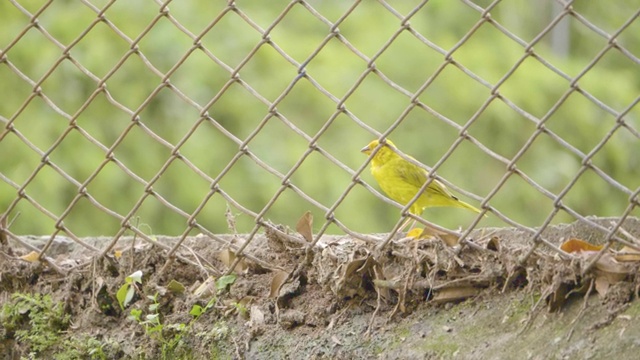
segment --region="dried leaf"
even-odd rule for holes
[[[567,295],[573,288],[575,284],[560,283],[553,293],[550,294],[547,299],[546,298],[549,311],[552,312],[556,311],[561,308],[567,299]]]
[[[40,252],[33,251],[29,253],[20,257],[20,259],[21,259],[25,261],[34,263],[39,261]]]
[[[350,277],[353,273],[360,270],[366,263],[368,259],[369,258],[364,258],[362,259],[358,259],[354,260],[347,264],[346,268],[345,269],[344,278]]]
[[[265,322],[265,317],[263,312],[262,312],[258,306],[254,305],[252,307],[251,305],[250,315],[249,326],[252,327],[260,326],[264,324]]]
[[[173,279],[172,279],[167,286],[167,289],[173,293],[176,294],[180,294],[184,293],[185,289],[184,285],[177,281]]]
[[[639,262],[640,260],[640,251],[637,250],[626,246],[625,245],[615,257],[616,261],[627,262]]]
[[[459,237],[455,235],[445,232],[439,230],[430,226],[426,226],[422,232],[421,237],[424,238],[432,237],[436,237],[442,240],[447,246],[452,247],[458,245],[459,241]]]
[[[568,253],[580,252],[591,251],[600,251],[603,247],[603,245],[594,245],[579,239],[572,238],[572,239],[566,241],[559,247],[564,251]]]
[[[251,296],[244,296],[244,297],[240,299],[237,303],[242,306],[246,307],[252,303],[256,298],[257,297]]]
[[[246,320],[250,320],[250,314],[248,310],[248,306],[255,300],[255,297],[251,296],[245,296],[237,302],[235,306],[238,311],[238,313],[242,318]]]
[[[446,233],[444,234],[439,236],[442,241],[447,245],[450,247],[453,247],[459,244],[459,240],[460,240],[458,236],[451,234]]]
[[[611,284],[607,278],[603,276],[597,276],[595,280],[595,288],[598,293],[600,297],[604,297],[606,295]]]
[[[271,288],[269,297],[272,298],[277,298],[279,295],[280,289],[287,279],[289,275],[290,274],[284,271],[277,271],[274,275],[274,276],[271,282]]]
[[[478,294],[480,289],[470,286],[463,286],[457,287],[444,288],[436,291],[434,296],[431,301],[439,304],[444,303],[461,301]]]
[[[313,242],[313,234],[312,230],[313,220],[313,216],[311,212],[307,211],[298,221],[296,225],[296,231],[302,235],[308,242]]]
[[[217,291],[216,288],[216,278],[211,276],[212,277],[207,278],[204,283],[194,290],[193,294],[196,298],[201,299],[210,298],[215,295]]]
[[[340,274],[336,279],[334,292],[343,296],[354,296],[358,294],[362,295],[369,289],[365,289],[362,279],[366,276],[370,280],[376,282],[376,278],[375,271],[371,268],[377,264],[376,260],[372,256],[368,255],[366,257],[360,258],[341,265],[336,272],[336,275]]]
[[[419,235],[423,237],[423,238],[438,237],[442,235],[447,234],[446,233],[439,230],[430,226],[426,225],[422,230]]]
[[[232,251],[228,249],[224,249],[217,254],[218,259],[227,267],[231,265],[235,259],[235,255]]]
[[[498,252],[500,251],[500,240],[498,237],[494,236],[489,241],[486,246],[487,249],[490,250]]]
[[[232,265],[236,258],[235,253],[229,249],[225,249],[217,253],[218,259],[229,268]],[[245,259],[243,257],[236,265],[233,270],[235,273],[240,274],[246,272],[249,267]]]
[[[629,275],[635,271],[628,264],[624,264],[617,261],[612,254],[606,253],[599,258],[595,265],[595,271],[598,276],[602,277],[606,277],[610,283],[615,283],[623,280]]]

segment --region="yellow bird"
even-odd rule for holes
[[[403,205],[408,204],[428,179],[428,172],[422,168],[404,159],[391,148],[398,149],[390,140],[386,140],[386,144],[378,150],[371,160],[371,173],[382,189],[390,198]],[[410,213],[420,216],[426,207],[455,207],[468,209],[479,214],[480,210],[460,200],[455,196],[437,179],[433,179],[422,194],[409,209]],[[379,140],[374,140],[360,151],[369,156],[379,144]]]

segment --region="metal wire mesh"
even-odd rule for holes
[[[640,249],[640,241],[618,233],[625,218],[637,212],[639,191],[637,154],[639,149],[637,76],[640,50],[636,36],[640,9],[628,3],[609,4],[621,17],[602,23],[593,18],[589,5],[558,1],[542,2],[538,5],[501,1],[458,1],[446,12],[441,1],[371,2],[292,1],[261,5],[233,1],[208,3],[201,9],[196,2],[150,2],[134,4],[112,1],[53,2],[37,3],[12,0],[3,4],[0,19],[6,25],[0,46],[0,79],[4,82],[1,119],[3,233],[30,248],[18,235],[29,233],[51,234],[48,244],[38,250],[43,257],[56,236],[67,236],[95,253],[108,254],[125,234],[133,233],[153,243],[153,232],[173,233],[183,240],[192,233],[204,233],[214,241],[227,243],[215,234],[227,232],[225,213],[237,214],[238,230],[249,233],[240,244],[229,244],[240,255],[264,227],[301,241],[300,235],[288,235],[273,223],[293,224],[306,208],[321,216],[311,247],[327,232],[343,233],[384,246],[394,237],[407,217],[465,238],[480,225],[511,226],[527,231],[532,253],[539,245],[568,256],[540,234],[553,221],[579,220],[605,233],[605,241]],[[367,176],[369,162],[356,151],[371,139],[389,137],[412,150],[430,152],[431,160],[412,151],[421,162],[431,162],[430,181],[436,179],[476,202],[490,217],[437,215],[428,221],[407,212],[411,204],[401,205],[381,194]],[[531,6],[550,16],[537,16],[535,26],[524,30],[511,13],[517,6]],[[107,232],[113,240],[97,248],[81,240],[93,231]],[[611,227],[603,227],[588,217],[594,214],[620,217]],[[437,226],[443,218],[448,225],[470,220],[460,232]],[[578,60],[567,60],[576,42],[584,48]],[[473,111],[463,116],[451,109],[469,102]],[[499,73],[488,72],[487,64],[499,63]],[[165,248],[167,257],[174,254],[180,244]],[[533,97],[546,98],[546,102],[526,102]],[[362,28],[362,18],[377,17]],[[389,232],[382,236],[366,235],[378,231]]]

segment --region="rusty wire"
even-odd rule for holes
[[[357,0],[333,23],[308,1],[291,1],[267,27],[263,28],[244,11],[241,4],[230,0],[219,14],[199,33],[193,33],[172,14],[170,7],[172,0],[154,2],[159,11],[136,38],[131,38],[109,18],[108,11],[116,0],[109,1],[101,8],[86,0],[80,2],[97,16],[77,37],[66,46],[47,31],[38,19],[54,2],[50,0],[32,14],[16,0],[10,0],[11,4],[31,20],[0,52],[0,63],[33,89],[11,117],[1,119],[5,126],[0,135],[0,142],[10,134],[20,140],[42,160],[22,184],[0,172],[0,179],[14,189],[16,194],[0,219],[7,218],[21,201],[26,201],[55,222],[55,230],[43,248],[37,250],[42,258],[49,262],[46,253],[57,235],[64,234],[92,252],[105,256],[129,230],[151,244],[158,245],[133,222],[136,213],[150,196],[186,221],[186,227],[173,247],[160,246],[172,258],[192,230],[196,230],[258,263],[269,265],[245,250],[261,229],[279,230],[264,217],[288,189],[325,214],[311,247],[315,245],[332,224],[353,237],[383,246],[393,239],[406,218],[413,218],[421,223],[460,236],[463,242],[478,225],[484,213],[490,213],[505,223],[529,234],[530,250],[523,260],[541,246],[568,257],[559,247],[543,237],[542,233],[560,211],[567,212],[576,219],[603,232],[607,243],[615,242],[639,249],[640,240],[617,234],[623,222],[638,205],[638,189],[629,189],[591,161],[621,128],[640,140],[640,133],[625,117],[640,100],[638,96],[624,111],[619,112],[580,86],[580,80],[599,63],[608,52],[616,51],[638,65],[640,59],[616,39],[640,16],[640,9],[633,9],[634,13],[611,35],[574,10],[572,1],[563,2],[562,10],[529,42],[523,40],[491,16],[491,11],[502,2],[495,0],[485,8],[469,0],[460,1],[478,14],[478,20],[451,49],[443,49],[422,34],[410,23],[429,1],[422,1],[404,16],[385,0],[377,1],[400,22],[398,27],[372,56],[368,57],[339,32],[339,27],[362,3]],[[372,136],[383,141],[392,134],[414,109],[421,109],[458,132],[458,136],[450,147],[431,168],[416,162],[430,173],[422,192],[434,178],[480,203],[482,212],[464,231],[451,231],[407,212],[419,195],[403,206],[387,198],[360,178],[368,167],[369,159],[353,170],[317,143],[339,116],[344,115]],[[569,76],[533,49],[561,20],[574,18],[581,26],[606,40],[606,44],[576,76]],[[546,126],[547,122],[573,93],[578,93],[617,120],[613,126],[590,152],[585,154]],[[501,86],[529,59],[533,59],[568,82],[568,88],[546,114],[538,119],[500,93]],[[456,54],[480,28],[489,25],[522,47],[522,56],[495,84],[487,81],[456,60]],[[475,114],[462,125],[448,118],[419,99],[445,69],[454,67],[491,92]],[[376,66],[376,62],[402,34],[408,33],[444,59],[431,76],[414,92],[403,88]],[[543,134],[581,160],[581,167],[573,178],[557,195],[546,189],[517,167],[518,160],[531,149],[534,140]],[[494,102],[501,102],[535,126],[535,130],[512,159],[502,156],[471,135],[468,130]],[[563,199],[587,171],[596,174],[605,182],[629,196],[629,204],[616,224],[610,227],[601,226],[563,203]],[[438,175],[438,169],[449,160],[458,147],[465,142],[505,166],[505,173],[484,197],[454,186]],[[355,232],[337,218],[335,213],[355,187],[362,187],[381,200],[401,209],[400,219],[384,238]],[[384,132],[379,132],[351,112],[345,104],[369,76],[375,76],[408,100],[408,105]],[[367,65],[343,96],[338,96],[323,87],[306,69],[332,39],[339,42]],[[553,202],[553,209],[539,227],[533,228],[519,223],[490,204],[512,176],[520,177],[535,190]],[[222,188],[220,182],[242,158],[248,158],[280,182],[279,188],[259,211],[250,210]],[[327,27],[325,38],[302,62],[297,61],[272,39],[271,33],[295,7],[301,7]],[[209,114],[209,110],[233,85],[239,85],[269,110],[245,139],[240,139]],[[141,113],[166,88],[190,107],[198,111],[199,117],[175,145],[153,131],[141,117]],[[249,143],[272,121],[277,121],[308,142],[307,149],[285,174],[278,170],[249,149]],[[318,154],[343,171],[352,181],[329,207],[301,189],[290,180],[311,154]],[[229,74],[227,81],[207,103],[200,104],[171,82],[171,78],[194,52],[200,52]],[[277,108],[300,81],[306,81],[335,105],[335,110],[315,134],[306,133]],[[260,36],[260,40],[235,67],[228,65],[202,43],[203,38],[231,12]],[[74,48],[97,24],[104,24],[128,45],[128,50],[102,78],[94,74],[71,54]],[[237,152],[214,178],[180,152],[183,146],[204,123],[212,126],[237,145]],[[298,73],[274,100],[270,100],[243,79],[241,72],[262,47],[270,47]],[[121,214],[100,203],[86,188],[108,164],[113,164],[145,189],[127,214]],[[40,87],[64,61],[68,61],[96,84],[95,88],[74,114],[64,112]],[[184,211],[152,188],[174,162],[180,162],[209,184],[210,190],[192,212]],[[130,57],[137,57],[157,78],[155,88],[137,108],[131,108],[116,100],[107,87],[107,82]],[[115,151],[134,128],[141,130],[156,142],[170,151],[170,155],[151,179],[145,180],[116,156]],[[198,222],[198,216],[213,196],[219,196],[236,209],[254,219],[254,226],[241,244],[231,244]],[[120,228],[109,243],[99,248],[86,243],[65,226],[64,221],[81,199],[86,199],[98,210],[120,222]],[[140,49],[139,44],[161,20],[167,20],[193,42],[166,73],[159,69]],[[75,179],[50,159],[50,154],[73,132],[77,132],[103,152],[106,156],[83,182]],[[34,98],[40,98],[69,124],[48,149],[41,149],[14,125]],[[15,65],[7,55],[34,28],[60,50],[60,56],[39,79],[32,79]],[[78,118],[97,97],[103,95],[114,107],[127,114],[131,121],[110,146],[103,144],[77,123]],[[56,215],[26,193],[25,189],[46,167],[52,169],[78,190],[61,215]],[[1,230],[26,246],[9,228]]]

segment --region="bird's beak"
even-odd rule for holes
[[[360,150],[363,153],[368,154],[366,155],[370,154],[371,150],[369,147],[370,146],[366,146]]]

